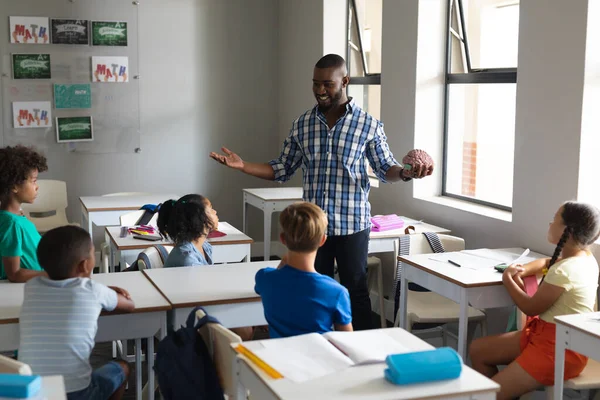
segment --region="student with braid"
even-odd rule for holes
[[[554,316],[592,312],[596,301],[599,272],[599,267],[588,247],[600,237],[600,211],[594,206],[577,202],[566,202],[557,211],[548,231],[548,241],[557,245],[551,259],[540,259],[525,265],[512,265],[503,273],[503,282],[508,292],[519,309],[529,317],[524,330],[478,339],[471,344],[470,355],[473,368],[500,384],[501,390],[497,399],[508,399],[518,397],[543,385],[554,385],[555,344]],[[587,364],[587,358],[567,349],[565,357],[565,381],[578,376]],[[544,274],[537,292],[531,297],[524,291],[521,277]],[[499,373],[497,365],[509,365]]]
[[[217,229],[219,220],[216,212],[207,198],[197,194],[188,194],[177,200],[168,200],[160,206],[157,223],[160,233],[168,237],[175,242],[175,246],[165,261],[164,268],[175,267],[205,265],[212,265],[212,246],[207,242],[207,237],[210,232]]]

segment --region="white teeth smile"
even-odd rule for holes
[[[319,100],[323,100],[324,101],[328,99],[328,96],[317,96]]]

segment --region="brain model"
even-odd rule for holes
[[[411,170],[416,165],[424,165],[427,170],[434,164],[433,160],[429,154],[422,150],[418,149],[414,149],[409,152],[402,160],[403,165],[406,169]]]

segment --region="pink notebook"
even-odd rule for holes
[[[533,297],[533,295],[537,292],[539,284],[538,283],[536,275],[533,275],[522,278],[525,288],[525,290],[528,296]]]
[[[372,231],[377,232],[402,228],[404,225],[404,221],[398,216],[394,214],[389,215],[378,215],[371,218],[372,226],[373,224]]]

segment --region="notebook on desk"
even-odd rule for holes
[[[298,383],[324,376],[357,365],[362,365],[372,363],[383,363],[388,355],[411,352],[407,348],[382,331],[361,331],[359,332],[331,332],[323,334],[314,333],[287,338],[244,342],[241,346],[258,358],[257,366],[264,369],[262,362],[285,378]]]

